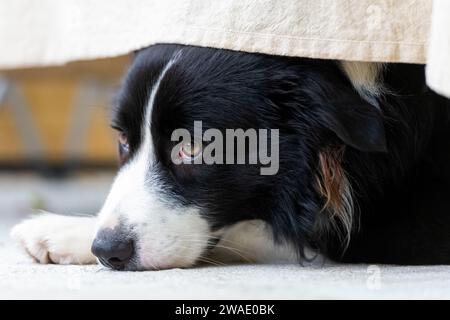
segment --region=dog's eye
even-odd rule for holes
[[[192,142],[194,143],[186,143],[182,144],[179,153],[180,157],[184,160],[192,160],[198,157],[201,153],[202,149],[201,144],[197,142]]]
[[[120,150],[121,154],[125,154],[129,153],[129,147],[128,136],[123,132],[119,132],[118,138]]]

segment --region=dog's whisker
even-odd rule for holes
[[[251,263],[254,261],[247,256],[251,254],[249,251],[245,251],[237,248],[232,247],[219,244],[215,244],[215,247],[231,251],[232,252],[240,257],[245,261],[249,263]],[[188,243],[194,243],[203,242],[199,240],[194,240],[184,239],[185,241],[183,242]]]
[[[201,256],[196,260],[203,262],[209,263],[218,266],[226,266],[226,264],[224,263],[211,258],[209,257]]]

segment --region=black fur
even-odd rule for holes
[[[304,246],[311,246],[339,261],[414,264],[450,263],[450,146],[449,137],[450,103],[425,87],[423,66],[414,65],[388,65],[384,75],[387,92],[379,101],[380,110],[360,97],[335,61],[281,57],[175,45],[156,45],[138,52],[125,80],[118,99],[113,125],[129,136],[131,158],[141,142],[141,125],[151,88],[163,67],[178,50],[182,50],[181,58],[167,71],[156,96],[151,121],[151,129],[159,168],[168,192],[184,204],[194,204],[200,207],[213,228],[220,228],[246,219],[262,219],[271,226],[275,240],[293,243],[302,257]],[[204,128],[280,129],[280,170],[275,176],[260,176],[258,165],[174,165],[170,160],[170,151],[175,142],[170,141],[172,130],[179,128],[192,129],[195,120],[202,120]],[[321,234],[315,226],[325,200],[318,194],[315,178],[318,172],[319,152],[327,147],[346,145],[342,165],[352,186],[355,205],[353,233],[347,251],[337,233]]]

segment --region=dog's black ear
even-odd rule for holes
[[[294,117],[313,125],[318,124],[322,127],[334,133],[345,144],[362,151],[369,152],[387,152],[383,115],[377,106],[371,104],[360,96],[346,77],[333,62],[304,60],[300,60],[297,65],[274,78],[274,84],[271,99],[277,103],[286,105]]]
[[[344,93],[342,96],[332,97],[323,102],[324,104],[319,112],[322,124],[332,131],[346,144],[361,151],[372,152],[387,152],[387,147],[386,143],[385,132],[382,115],[378,108],[361,99],[356,93],[348,94]]]

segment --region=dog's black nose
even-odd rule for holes
[[[123,270],[130,261],[134,253],[134,242],[132,239],[121,236],[121,234],[112,230],[102,230],[97,235],[93,242],[91,250],[94,255],[99,259],[102,264],[116,270]]]

